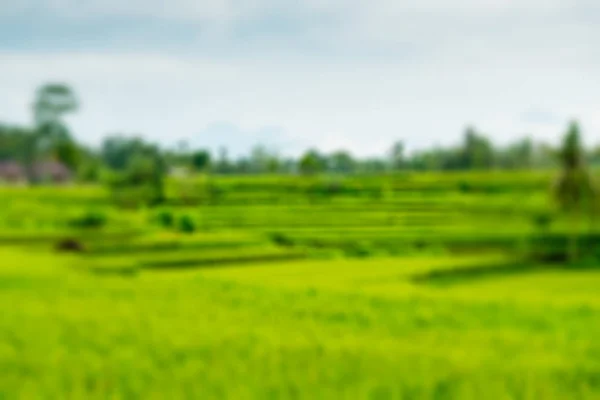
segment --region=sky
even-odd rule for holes
[[[45,82],[65,82],[73,87],[81,101],[81,109],[67,120],[77,139],[95,146],[108,134],[140,135],[169,147],[184,139],[193,147],[216,149],[225,145],[233,155],[244,153],[259,143],[284,155],[295,155],[313,146],[328,152],[343,148],[363,157],[384,153],[399,139],[411,150],[459,142],[467,126],[474,126],[502,145],[525,135],[555,143],[571,119],[579,119],[587,143],[600,143],[600,3],[595,0],[111,0],[0,0],[0,121],[25,125],[31,122],[30,107],[36,87]]]

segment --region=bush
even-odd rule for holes
[[[533,218],[533,222],[536,227],[541,231],[547,231],[550,227],[553,221],[553,216],[548,212],[541,212],[536,214]]]
[[[287,247],[291,247],[295,244],[293,240],[287,236],[281,233],[277,232],[276,232],[269,235],[270,240],[275,244],[279,246]]]
[[[352,257],[365,258],[374,255],[373,249],[368,243],[364,242],[351,242],[343,247],[344,251],[348,256]]]
[[[459,181],[457,185],[459,191],[463,193],[468,193],[472,192],[474,188],[473,187],[469,182],[465,181]]]
[[[166,228],[170,228],[173,227],[174,223],[174,217],[172,212],[168,210],[163,210],[157,214],[156,219],[157,223],[161,226]]]
[[[107,219],[106,215],[100,212],[90,211],[82,215],[72,219],[69,222],[69,226],[76,228],[83,229],[98,229],[103,227],[107,224]]]
[[[191,217],[187,215],[182,215],[184,216],[181,216],[178,222],[178,229],[180,232],[187,233],[192,233],[196,231],[196,225],[194,221]]]

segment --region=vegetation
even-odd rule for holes
[[[231,161],[224,150],[217,158],[181,143],[176,150],[162,148],[139,138],[118,135],[108,136],[100,149],[85,149],[66,135],[49,147],[36,144],[35,160],[56,159],[78,172],[72,185],[0,184],[0,398],[238,398],[595,399],[600,397],[600,296],[600,231],[594,223],[597,199],[594,181],[594,151],[585,151],[577,124],[571,124],[561,148],[542,151],[540,145],[525,140],[501,150],[473,128],[458,147],[406,154],[403,142],[397,142],[385,158],[359,161],[343,150],[328,155],[311,149],[297,160],[285,160],[259,145],[246,157]],[[1,160],[28,163],[30,138],[44,138],[37,123],[34,127],[0,128]],[[53,93],[54,117],[75,108],[73,91],[51,84],[38,97]]]
[[[578,257],[578,247],[577,242],[578,226],[583,215],[587,215],[589,219],[596,208],[596,190],[591,177],[584,163],[583,149],[581,143],[579,128],[576,123],[572,123],[565,137],[563,146],[559,153],[562,170],[555,186],[555,194],[562,211],[570,215],[572,222],[572,228],[570,244],[570,257],[571,261],[575,261]]]

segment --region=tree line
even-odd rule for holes
[[[76,111],[79,106],[79,100],[75,93],[68,85],[57,83],[42,85],[36,92],[32,108],[32,126],[13,126],[0,123],[0,161],[17,161],[28,167],[28,174],[35,160],[50,158],[59,161],[75,172],[81,181],[98,181],[103,173],[128,172],[134,180],[144,175],[152,175],[149,170],[154,169],[156,173],[172,171],[189,172],[208,172],[216,174],[263,174],[268,173],[291,174],[358,174],[381,173],[393,171],[452,171],[543,168],[555,165],[557,160],[557,149],[526,137],[507,146],[497,146],[483,133],[472,127],[466,129],[461,143],[454,146],[442,146],[408,153],[402,140],[392,144],[389,151],[379,157],[363,158],[357,157],[344,150],[327,153],[311,148],[297,158],[284,157],[262,145],[255,146],[247,155],[231,158],[224,147],[214,155],[205,149],[193,149],[183,141],[175,148],[165,148],[145,140],[142,136],[118,134],[108,135],[99,148],[89,148],[77,142],[62,117]],[[600,164],[600,147],[584,152],[585,161],[594,164]]]

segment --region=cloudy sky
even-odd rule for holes
[[[69,119],[73,131],[83,141],[95,145],[108,133],[140,134],[168,145],[186,138],[192,145],[214,148],[224,145],[237,154],[260,142],[285,154],[295,154],[313,145],[326,150],[346,148],[360,155],[382,154],[394,140],[402,139],[412,149],[459,141],[465,126],[472,124],[502,143],[527,134],[550,141],[556,140],[570,118],[580,119],[588,142],[600,142],[600,2],[594,0],[21,0],[0,0],[0,121],[30,123],[29,107],[35,87],[46,81],[66,81],[74,87],[83,102],[80,112]]]

